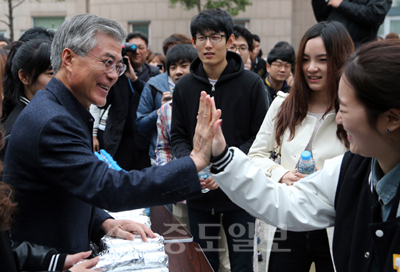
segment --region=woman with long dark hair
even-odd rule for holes
[[[21,41],[16,42],[12,47],[8,56],[3,83],[4,88],[3,115],[1,119],[5,133],[5,145],[6,145],[14,123],[21,112],[34,96],[39,89],[44,89],[46,85],[54,75],[50,62],[51,42],[51,38],[42,38],[29,40],[25,42]],[[0,158],[3,159],[5,150],[2,150]]]
[[[345,132],[342,126],[336,124],[335,117],[339,106],[337,94],[341,70],[346,60],[353,53],[354,48],[351,38],[343,25],[337,22],[321,22],[310,28],[302,38],[298,52],[294,83],[288,95],[282,92],[278,93],[269,110],[249,153],[249,157],[255,164],[263,169],[265,174],[277,182],[284,183],[290,186],[306,176],[297,172],[296,165],[303,150],[310,151],[318,167],[323,167],[326,160],[346,152],[348,145]],[[278,229],[275,234],[269,261],[268,271],[301,271],[308,272],[312,263],[315,263],[317,271],[334,271],[330,250],[328,235],[325,229],[305,232],[294,232]],[[280,153],[281,163],[279,164],[270,159],[271,153],[275,150]]]

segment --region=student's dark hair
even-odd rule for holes
[[[129,33],[126,38],[126,42],[127,42],[132,39],[135,38],[139,38],[143,40],[143,42],[144,40],[147,48],[148,46],[148,42],[149,44],[148,37],[145,33],[139,31],[135,31],[130,33]]]
[[[10,42],[6,37],[2,36],[0,36],[0,41],[3,41],[7,43],[8,46],[10,43]]]
[[[281,42],[276,43],[274,47],[275,48],[281,48],[287,50],[295,59],[295,51],[292,45],[291,46],[288,42],[284,41],[279,41]]]
[[[288,42],[284,41],[279,41],[281,42],[276,43],[274,47],[275,48],[282,48],[288,51],[293,57],[292,70],[293,75],[295,74],[295,70],[296,60],[295,51],[293,47]],[[269,57],[268,58],[267,60],[269,64],[273,63],[268,61]]]
[[[294,51],[289,50],[284,48],[272,48],[268,55],[267,61],[270,65],[274,62],[279,59],[286,62],[291,63],[293,67],[295,63],[295,56]]]
[[[248,45],[249,49],[249,51],[252,51],[253,49],[253,37],[250,31],[244,27],[240,25],[234,25],[234,29],[233,33],[235,37],[236,38],[241,37],[239,36],[243,37],[246,41]]]
[[[254,40],[260,43],[260,37],[258,35],[254,34],[252,34],[253,40]]]
[[[162,46],[164,54],[165,56],[167,53],[168,49],[177,44],[192,44],[192,42],[190,38],[183,34],[176,33],[166,38],[163,42]]]
[[[287,98],[283,102],[277,115],[276,128],[276,140],[279,146],[281,143],[282,137],[286,129],[289,129],[290,133],[289,141],[293,139],[295,135],[295,126],[302,122],[306,116],[308,111],[308,101],[311,90],[306,82],[303,70],[303,64],[304,52],[306,45],[309,40],[317,37],[321,37],[324,43],[327,55],[327,80],[328,96],[330,103],[325,113],[326,114],[333,108],[337,112],[339,107],[338,98],[338,86],[342,69],[347,59],[354,51],[354,45],[350,36],[345,27],[339,22],[332,21],[328,22],[321,22],[311,27],[304,35],[300,43],[297,59],[297,63],[295,72],[294,83]],[[342,125],[338,125],[337,132],[337,137],[349,148],[349,143],[347,139],[347,135]]]
[[[281,41],[277,42],[274,46],[274,48],[277,48],[290,46],[290,44],[286,41]]]
[[[192,37],[195,39],[196,34],[203,34],[207,31],[217,32],[223,32],[226,36],[226,42],[233,32],[234,26],[233,20],[230,14],[226,11],[216,8],[218,9],[214,9],[204,10],[192,18],[190,29]]]
[[[51,52],[51,41],[48,39],[33,39],[26,42],[17,41],[12,47],[8,56],[6,67],[6,73],[3,82],[4,90],[3,113],[2,119],[5,120],[14,108],[19,102],[21,96],[25,96],[24,91],[24,86],[18,75],[19,70],[23,70],[26,74],[30,76],[30,84],[33,84],[37,79],[40,74],[51,68],[50,56]]]
[[[367,43],[360,47],[356,53],[349,58],[343,70],[343,78],[347,84],[349,84],[355,92],[356,96],[365,107],[370,125],[375,129],[378,116],[383,113],[392,108],[400,109],[400,53],[400,40],[392,40],[377,41]]]
[[[19,41],[25,42],[32,39],[48,39],[51,41],[53,40],[55,33],[54,31],[38,26],[34,26],[36,27],[33,27],[24,32],[24,33],[19,39]]]
[[[177,44],[170,48],[167,53],[165,60],[165,65],[168,73],[169,75],[169,69],[171,65],[176,64],[182,61],[187,61],[191,63],[195,58],[197,58],[198,54],[197,50],[192,46],[194,45],[182,44]]]

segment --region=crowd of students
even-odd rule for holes
[[[224,10],[204,10],[191,19],[191,39],[181,34],[170,35],[163,43],[165,59],[149,51],[148,38],[142,33],[127,33],[117,22],[88,14],[77,15],[64,23],[56,33],[40,28],[30,30],[18,41],[0,50],[1,92],[5,94],[1,113],[5,145],[1,159],[5,161],[3,176],[4,183],[0,183],[0,267],[6,271],[64,270],[85,271],[97,263],[98,257],[71,267],[89,256],[89,242],[96,242],[105,234],[132,240],[132,233],[140,233],[143,239],[154,234],[144,225],[127,220],[113,220],[104,209],[115,211],[171,203],[176,214],[188,213],[181,218],[187,222],[195,242],[200,244],[214,271],[226,266],[231,271],[253,271],[254,224],[257,218],[279,228],[271,241],[266,271],[308,271],[313,261],[318,271],[383,271],[391,271],[400,252],[398,237],[399,166],[400,97],[397,93],[400,49],[399,40],[370,41],[356,51],[351,37],[342,23],[322,21],[308,29],[301,40],[297,55],[289,43],[281,42],[269,51],[265,67],[260,67],[259,38],[242,26],[234,25],[232,17]],[[307,177],[297,171],[296,164],[303,150],[310,151],[320,171]],[[92,153],[103,146],[127,172],[110,169]],[[93,137],[93,117],[88,111],[90,106],[98,121],[107,109],[104,134]],[[121,46],[124,42],[135,43],[138,49],[121,56]],[[197,173],[211,163],[211,177],[198,179]],[[335,225],[333,238],[325,229]]]

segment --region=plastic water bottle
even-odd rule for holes
[[[309,175],[315,172],[315,162],[313,158],[311,157],[311,153],[308,151],[306,150],[301,153],[301,156],[298,162],[297,167],[298,172],[302,174]]]
[[[198,172],[198,177],[203,179],[206,180],[210,175],[209,166],[207,166],[207,167]],[[207,188],[206,188],[201,191],[203,193],[207,193],[211,190]]]

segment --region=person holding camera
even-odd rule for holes
[[[146,82],[152,77],[160,74],[159,69],[145,62],[147,56],[149,51],[148,46],[148,38],[143,32],[132,32],[127,35],[126,42],[122,47],[122,54],[124,57],[124,61],[128,68],[124,74],[120,76],[118,80],[110,90],[107,98],[107,102],[103,109],[109,108],[107,113],[108,115],[104,132],[102,133],[103,137],[104,148],[117,162],[124,170],[140,170],[151,165],[148,152],[150,143],[148,134],[139,133],[135,123],[136,119],[136,113],[143,88]]]
[[[127,43],[136,45],[136,50],[127,50],[126,53],[135,72],[138,77],[145,82],[146,82],[152,77],[161,73],[159,68],[149,64],[146,61],[150,51],[148,44],[148,39],[147,35],[142,32],[136,31],[128,34],[126,40]]]

